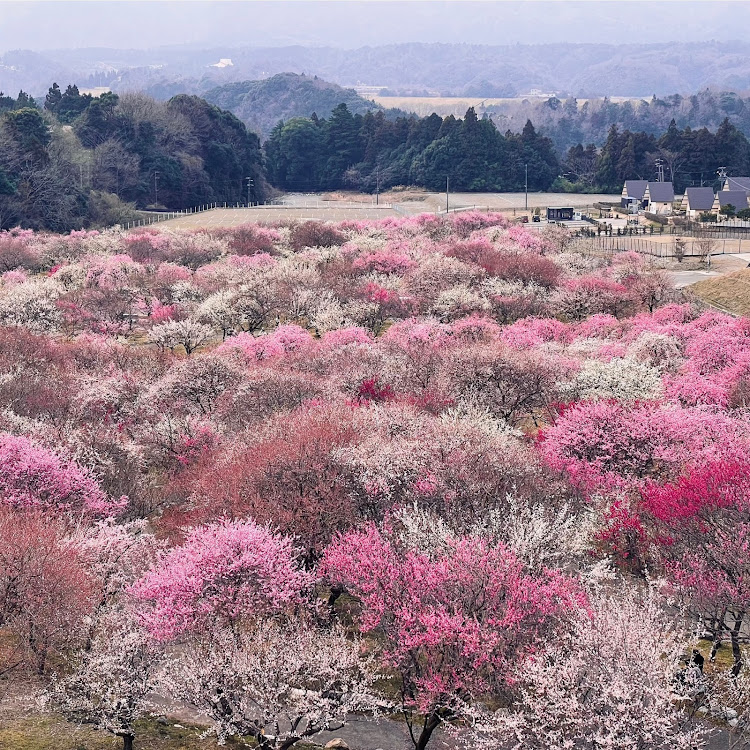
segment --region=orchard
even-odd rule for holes
[[[529,231],[493,214],[464,213],[358,222],[251,225],[222,230],[40,233],[17,229],[0,235],[0,715],[4,702],[33,691],[38,711],[100,729],[136,749],[142,719],[188,705],[214,742],[287,750],[357,718],[403,721],[414,750],[436,747],[447,732],[459,746],[478,749],[692,750],[721,730],[736,749],[750,743],[747,649],[750,597],[750,321],[699,308],[679,297],[665,274],[633,254],[591,255],[562,230]]]

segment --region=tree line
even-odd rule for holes
[[[620,192],[626,179],[656,179],[658,159],[678,192],[691,185],[719,186],[715,170],[725,166],[730,175],[750,174],[750,144],[746,136],[726,117],[716,130],[680,128],[674,118],[660,137],[643,130],[621,129],[613,123],[602,146],[579,141],[563,154],[555,150],[556,134],[526,121],[520,132],[501,132],[489,117],[478,117],[473,107],[462,117],[388,115],[384,112],[352,113],[344,102],[338,105],[328,118],[298,117],[279,122],[264,145],[236,116],[195,96],[179,95],[163,103],[141,94],[118,95],[108,92],[94,98],[70,84],[65,91],[54,83],[41,107],[24,91],[14,98],[0,94],[0,228],[19,226],[67,231],[85,226],[107,225],[127,220],[136,208],[178,210],[206,203],[262,201],[271,185],[289,192],[352,189],[371,193],[403,184],[443,192],[449,179],[451,191],[509,191]]]
[[[538,129],[552,139],[559,153],[565,153],[572,145],[591,143],[602,146],[608,137],[609,128],[614,124],[621,130],[646,133],[658,137],[665,131],[673,119],[680,130],[688,127],[695,129],[706,127],[714,131],[726,118],[742,132],[750,133],[750,99],[729,91],[718,91],[705,89],[689,96],[676,94],[645,99],[630,99],[615,102],[611,98],[578,100],[574,97],[560,98],[511,100],[491,104],[482,110],[503,130],[519,131],[529,118]],[[477,93],[476,96],[486,97],[488,93]]]
[[[442,118],[434,113],[428,117],[400,116],[390,120],[383,112],[352,114],[344,103],[335,109],[329,118],[293,118],[276,126],[265,145],[266,164],[270,181],[280,189],[310,191],[347,188],[371,192],[397,185],[418,185],[431,190],[445,190],[447,175],[452,189],[463,191],[512,191],[524,189],[527,165],[529,190],[547,190],[560,172],[560,164],[551,141],[537,133],[531,122],[527,122],[521,133],[500,133],[490,119],[478,119],[474,108],[469,108],[463,120],[452,116]]]
[[[390,120],[383,112],[352,114],[344,104],[336,108],[330,118],[293,118],[276,126],[265,145],[266,165],[270,182],[285,190],[312,191],[349,188],[373,192],[398,185],[414,185],[437,191],[445,190],[448,177],[451,189],[459,191],[521,191],[527,183],[531,191],[620,193],[625,179],[657,179],[657,161],[663,162],[665,179],[674,181],[678,193],[693,185],[719,186],[716,170],[723,165],[731,176],[750,174],[750,143],[745,135],[726,118],[713,133],[706,126],[695,131],[689,126],[679,129],[674,119],[659,137],[644,131],[622,130],[611,124],[604,145],[576,143],[563,155],[556,152],[553,133],[538,131],[529,119],[520,133],[501,133],[489,118],[479,118],[471,107],[462,120],[453,116],[399,117]]]
[[[563,162],[564,172],[554,187],[573,192],[591,191],[620,192],[626,179],[655,179],[658,159],[663,163],[665,179],[673,181],[677,192],[682,192],[688,186],[706,186],[720,188],[721,182],[717,176],[717,168],[726,167],[729,175],[746,175],[750,173],[750,143],[745,135],[726,118],[713,133],[706,127],[694,131],[688,126],[680,130],[673,119],[666,130],[659,138],[644,132],[619,131],[616,125],[611,125],[605,145],[599,150],[592,143],[585,147],[579,144],[569,149]]]
[[[231,113],[222,110],[195,96],[180,95],[164,103],[139,94],[118,95],[108,92],[96,97],[81,93],[76,86],[70,84],[64,92],[55,84],[50,88],[42,108],[23,91],[16,99],[0,94],[0,228],[20,226],[67,231],[89,225],[110,224],[122,219],[123,213],[138,208],[177,210],[213,202],[234,203],[247,198],[247,177],[253,179],[253,200],[262,199],[265,187],[259,138]]]

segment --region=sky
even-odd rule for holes
[[[176,1],[154,0],[0,0],[0,52],[18,49],[34,50],[103,47],[141,49],[173,45],[207,47],[308,45],[350,48],[404,42],[451,42],[493,44],[573,42],[610,43],[666,43],[672,41],[704,41],[743,38],[742,30],[750,28],[750,3],[746,0],[674,1],[622,0],[483,0],[421,0],[368,0],[356,2],[349,0],[190,0]]]

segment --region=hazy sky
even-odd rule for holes
[[[0,0],[0,50],[91,47],[142,48],[178,44],[207,46],[308,44],[349,47],[411,41],[428,42],[458,42],[491,44],[569,42],[599,42],[620,43],[743,39],[750,24],[750,2],[739,0],[649,2],[645,0],[592,0],[585,2],[562,0],[486,0],[482,3],[471,0],[434,1],[370,0],[355,2],[348,0],[245,0],[223,1],[103,0],[73,1]]]

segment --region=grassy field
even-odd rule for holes
[[[428,192],[416,189],[386,191],[380,194],[380,206],[374,206],[374,196],[363,193],[338,192],[313,194],[288,194],[283,197],[283,205],[248,208],[220,208],[184,216],[159,223],[157,227],[171,229],[188,229],[230,227],[249,222],[270,222],[288,219],[333,221],[352,220],[369,220],[431,212],[443,212],[445,208],[445,193]],[[584,208],[592,206],[594,202],[615,200],[620,196],[597,194],[525,193],[449,193],[450,210],[500,211],[511,217],[525,212],[524,206],[528,202],[529,209],[563,205]]]
[[[122,739],[87,726],[79,726],[66,722],[63,718],[53,715],[19,717],[4,721],[0,727],[0,750],[119,750],[122,746]],[[200,739],[202,728],[187,726],[174,726],[173,722],[161,724],[154,720],[139,722],[135,745],[138,750],[206,750],[218,747],[215,738]],[[226,748],[248,747],[235,742],[227,742]]]
[[[120,750],[122,743],[121,739],[102,731],[98,731],[90,727],[73,725],[54,715],[18,717],[13,719],[3,719],[0,723],[0,750]],[[215,737],[200,738],[204,728],[172,722],[163,723],[150,719],[138,723],[134,750],[215,750],[218,746]],[[252,747],[253,743],[231,739],[223,746],[229,750]],[[300,742],[296,747],[300,750],[310,750],[315,746]]]

